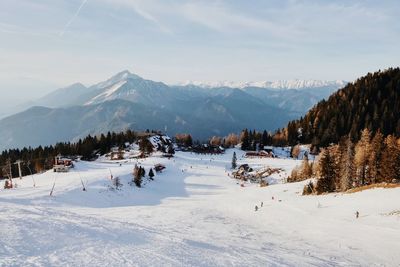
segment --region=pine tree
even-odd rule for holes
[[[148,155],[149,154],[153,153],[154,148],[151,142],[149,140],[147,143],[146,141],[146,145],[145,150]]]
[[[261,146],[263,147],[269,145],[270,145],[269,140],[269,135],[267,131],[265,130],[264,130],[262,135],[261,142]]]
[[[191,136],[192,135],[188,134],[185,139],[185,146],[187,147],[191,147],[193,145],[193,141]]]
[[[290,176],[289,176],[287,181],[290,182],[296,182],[305,180],[311,178],[313,175],[313,164],[309,162],[308,156],[309,155],[305,154],[301,166],[297,166],[294,168],[293,169]]]
[[[228,135],[225,139],[224,146],[227,148],[233,147],[237,145],[239,141],[239,139],[237,135],[232,133]]]
[[[345,141],[344,146],[344,150],[341,155],[340,174],[339,172],[340,182],[340,188],[342,191],[346,191],[352,188],[354,176],[355,176],[354,155],[354,145],[351,140],[349,136]]]
[[[241,137],[241,149],[244,150],[249,150],[250,143],[249,134],[247,129],[246,129],[242,132]]]
[[[176,153],[175,152],[173,145],[170,144],[169,146],[168,144],[167,153],[172,155]]]
[[[368,166],[368,159],[370,155],[371,151],[370,140],[370,133],[368,129],[367,128],[362,131],[360,139],[356,145],[355,150],[355,162],[357,170],[357,174],[358,182],[359,185],[364,185],[366,182]]]
[[[220,146],[222,142],[222,141],[221,137],[217,136],[213,136],[210,140],[210,142],[209,140],[210,145],[216,146]]]
[[[328,148],[324,149],[322,153],[321,152],[321,157],[319,161],[319,167],[320,177],[317,181],[316,190],[319,193],[328,192],[332,192],[336,189],[335,183],[335,179],[337,175],[337,169],[336,160],[334,156],[334,154],[331,147]]]
[[[231,163],[232,169],[236,169],[237,165],[237,161],[236,152],[234,152],[232,158],[232,165]]]
[[[298,142],[298,132],[296,128],[296,123],[294,122],[289,122],[287,128],[287,140],[288,144],[293,146],[295,144]]]
[[[394,136],[390,135],[386,137],[385,142],[385,146],[382,157],[382,161],[381,166],[382,176],[385,182],[391,182],[393,179],[400,180],[400,149],[398,141]]]
[[[375,135],[371,142],[371,151],[370,156],[368,159],[368,167],[369,165],[368,174],[371,183],[376,183],[382,181],[381,166],[382,157],[383,151],[383,136],[379,130]]]
[[[44,168],[43,164],[42,164],[40,159],[39,159],[35,160],[35,162],[34,169],[35,173],[40,173],[42,172]]]
[[[154,148],[152,144],[149,140],[149,139],[144,137],[144,138],[141,139],[139,143],[139,148],[142,153],[148,155],[152,153]]]
[[[301,176],[301,171],[299,166],[296,166],[292,169],[291,174],[287,179],[287,182],[291,183],[293,182],[297,182],[303,180],[299,177]]]
[[[291,152],[291,157],[295,159],[299,159],[298,158],[300,154],[301,150],[299,145],[296,145],[292,147]]]
[[[312,177],[312,166],[309,161],[308,156],[309,155],[305,155],[302,162],[301,169],[301,175],[303,180],[308,179]]]

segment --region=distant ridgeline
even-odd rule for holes
[[[148,135],[160,134],[160,132],[147,130],[146,132],[135,132],[131,130],[126,130],[128,131],[117,133],[113,132],[109,132],[105,135],[103,134],[96,136],[89,135],[75,143],[66,142],[62,143],[62,142],[49,146],[40,146],[36,148],[11,149],[3,151],[0,157],[0,179],[5,177],[9,171],[10,164],[13,178],[19,175],[15,162],[20,159],[23,163],[21,165],[22,175],[25,176],[34,173],[39,173],[43,171],[51,169],[53,167],[54,157],[60,154],[67,156],[79,155],[85,160],[90,160],[95,158],[97,154],[105,154],[111,151],[112,148],[116,146],[123,148],[126,143],[133,143],[144,138],[147,140]],[[150,146],[149,142],[140,142],[140,149],[144,151],[148,151]]]
[[[288,144],[305,143],[310,143],[317,147],[325,147],[332,143],[338,143],[341,137],[348,136],[354,141],[360,140],[361,131],[366,128],[370,130],[372,137],[379,130],[385,136],[389,135],[400,136],[400,68],[391,68],[384,71],[379,71],[372,74],[370,73],[354,82],[349,84],[332,95],[327,100],[323,100],[311,109],[305,116],[298,120],[291,121],[282,133],[280,130],[276,135],[280,136],[286,140]]]

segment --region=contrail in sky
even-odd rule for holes
[[[62,36],[64,35],[66,31],[72,23],[78,16],[81,10],[84,6],[88,0],[83,0],[77,11],[75,13],[67,23],[64,27],[62,31],[59,34],[60,37],[64,37]]]

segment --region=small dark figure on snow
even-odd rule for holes
[[[274,196],[272,196],[272,200],[274,200]]]
[[[357,210],[355,214],[357,219],[358,217],[359,219],[359,212]]]
[[[256,204],[255,209],[255,211],[258,211],[258,206]]]
[[[149,175],[150,180],[154,180],[153,176],[154,177],[155,176],[152,168],[150,168],[149,172],[148,176]]]
[[[263,202],[261,202],[261,207],[263,207]]]

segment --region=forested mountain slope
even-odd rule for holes
[[[358,140],[361,132],[364,128],[368,128],[373,136],[379,129],[384,136],[391,134],[396,136],[400,136],[400,68],[391,68],[387,70],[370,73],[354,82],[349,84],[342,89],[330,96],[327,100],[323,100],[316,105],[301,119],[289,122],[287,129],[287,141],[292,144],[297,142],[306,143],[311,143],[318,146],[326,146],[332,143],[337,143],[342,136],[349,135],[354,140]]]

